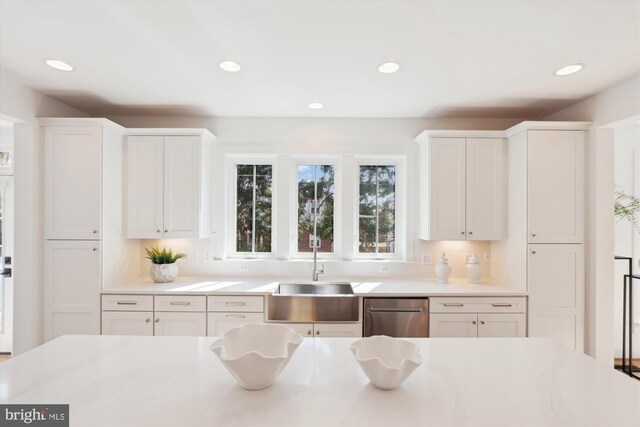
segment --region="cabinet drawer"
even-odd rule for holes
[[[526,297],[437,297],[429,299],[430,305],[430,313],[526,313]]]
[[[225,313],[219,312],[221,313],[207,313],[207,336],[221,336],[229,330],[236,327],[253,323],[262,323],[264,319],[263,313]]]
[[[262,296],[208,296],[208,311],[213,312],[264,312],[264,301]]]
[[[172,312],[174,311],[185,312],[189,311],[194,312],[206,312],[206,296],[195,296],[165,295],[159,296],[156,294],[154,304],[155,311],[164,312]]]
[[[128,295],[106,294],[102,294],[102,311],[153,311],[153,295]]]

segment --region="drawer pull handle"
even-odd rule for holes
[[[369,309],[370,312],[422,312],[422,308],[416,307],[413,308],[409,307],[405,308],[397,307],[383,307],[379,308],[371,307]]]
[[[512,307],[512,304],[508,303],[492,303],[492,306],[495,307]]]
[[[462,307],[465,305],[462,303],[444,303],[444,306],[447,307]]]
[[[224,317],[226,318],[242,318],[242,319],[246,317],[243,315],[239,315],[229,314]]]
[[[180,306],[190,305],[190,302],[188,301],[172,301],[171,300],[170,305],[182,305]]]
[[[136,301],[117,301],[117,305],[136,305],[139,303]]]
[[[244,302],[232,301],[228,301],[224,303],[226,304],[224,305],[229,306],[244,306],[247,304]]]

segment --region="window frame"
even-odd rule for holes
[[[406,226],[407,222],[406,211],[406,156],[402,155],[400,156],[355,156],[354,184],[353,217],[353,260],[406,260]],[[359,243],[360,231],[359,226],[360,212],[359,208],[360,190],[360,166],[395,166],[396,170],[395,189],[395,214],[394,219],[395,253],[361,253],[359,250]]]
[[[227,179],[226,190],[226,201],[227,205],[226,214],[226,223],[230,232],[226,233],[226,250],[228,259],[272,259],[276,258],[277,250],[277,213],[276,205],[277,195],[277,156],[249,155],[244,155],[226,154],[226,175]],[[272,220],[271,229],[271,252],[238,252],[236,246],[237,224],[237,170],[237,165],[253,165],[257,166],[270,165],[272,168],[272,192],[271,203],[272,209],[271,216]]]
[[[329,260],[335,260],[340,259],[341,253],[341,235],[342,193],[341,189],[342,179],[341,167],[342,163],[342,156],[291,156],[290,197],[290,203],[289,207],[290,217],[290,234],[289,259],[313,259],[313,252],[298,252],[298,237],[298,166],[326,165],[330,165],[334,167],[334,197],[333,234],[333,247],[334,249],[332,253],[322,252],[317,252],[318,259]]]

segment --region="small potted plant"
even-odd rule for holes
[[[172,282],[176,277],[179,270],[176,262],[177,260],[185,257],[185,254],[179,253],[174,254],[171,249],[164,248],[161,250],[157,247],[145,248],[147,256],[145,257],[150,260],[152,263],[150,270],[150,277],[157,283],[163,283]]]

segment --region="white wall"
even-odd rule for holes
[[[614,272],[613,264],[614,246],[614,227],[612,206],[614,183],[614,128],[607,127],[618,121],[638,115],[640,111],[640,76],[636,76],[603,92],[549,116],[544,120],[591,121],[592,125],[588,135],[587,158],[587,231],[586,249],[587,253],[587,308],[586,339],[587,353],[609,366],[613,363],[614,347],[614,322],[622,321],[614,318],[614,300],[611,282]]]
[[[287,162],[287,155],[343,155],[344,189],[342,225],[342,248],[351,248],[353,231],[352,220],[354,213],[351,201],[354,196],[352,191],[353,181],[346,176],[349,164],[353,165],[353,156],[361,155],[392,156],[406,156],[407,182],[407,262],[388,262],[389,271],[381,274],[380,265],[372,266],[370,262],[348,262],[347,250],[343,250],[342,261],[326,262],[326,279],[366,277],[434,277],[433,265],[422,265],[418,262],[421,253],[431,253],[434,262],[442,251],[446,251],[452,268],[452,277],[466,277],[462,253],[476,251],[483,265],[485,276],[490,276],[490,263],[484,263],[484,252],[491,250],[487,242],[426,242],[418,239],[418,200],[417,145],[414,139],[423,129],[450,129],[503,130],[521,121],[520,119],[339,119],[165,117],[128,117],[116,116],[108,118],[126,127],[204,127],[212,131],[218,138],[216,176],[215,181],[221,191],[225,180],[223,155],[236,153],[285,155],[278,159]],[[181,262],[181,275],[238,275],[299,276],[306,277],[310,275],[311,263],[307,261],[289,263],[284,269],[282,261],[226,261],[203,262],[204,253],[214,250],[219,259],[223,253],[225,225],[222,214],[217,217],[216,238],[199,241],[144,241],[142,247],[158,243],[186,252],[198,253],[198,262]],[[278,203],[278,235],[287,228],[290,208],[286,202],[287,177],[281,174],[275,184],[281,190],[278,199],[286,201]],[[144,271],[149,268],[141,255]],[[240,272],[240,266],[248,267],[249,271]],[[283,239],[286,246],[288,232]],[[220,191],[218,199],[224,195]]]
[[[628,194],[640,196],[640,189],[638,185],[638,180],[640,176],[640,168],[638,163],[640,159],[640,124],[633,124],[615,128],[614,169],[614,182],[618,188]],[[638,272],[638,260],[640,256],[638,249],[640,245],[640,232],[628,221],[616,220],[614,227],[614,251],[616,255],[634,257],[633,268],[634,273]],[[623,275],[628,274],[628,265],[626,261],[617,261],[614,265],[614,275],[612,279],[614,291],[614,323],[615,357],[620,358],[622,354],[622,333]],[[634,296],[634,307],[640,308],[640,292],[636,292]],[[636,345],[634,349],[634,357],[640,357],[640,345]],[[640,314],[636,308],[634,319],[634,323],[640,323]],[[640,343],[640,334],[636,333],[633,338],[636,343]]]
[[[42,337],[42,297],[43,216],[43,149],[38,133],[37,117],[74,117],[87,116],[84,113],[36,92],[22,84],[14,74],[4,68],[0,68],[0,114],[20,120],[14,127],[15,214],[14,281],[15,288],[14,305],[14,353],[19,354],[41,343]]]

